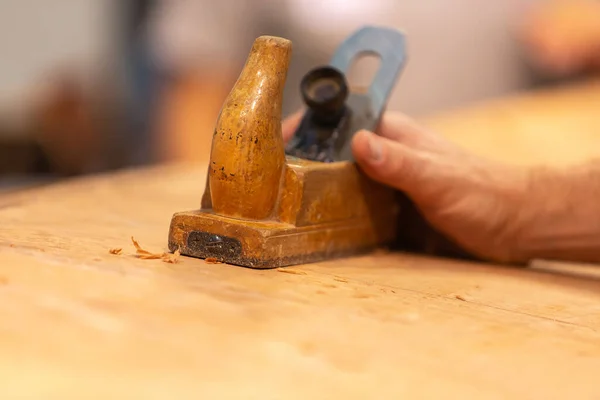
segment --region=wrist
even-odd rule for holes
[[[527,264],[530,259],[522,247],[522,239],[532,222],[537,216],[536,202],[531,195],[533,186],[538,184],[541,176],[539,171],[533,169],[518,167],[508,167],[505,174],[500,175],[504,178],[504,182],[493,182],[499,190],[496,194],[502,204],[498,226],[493,233],[493,239],[489,241],[490,245],[487,252],[492,261],[510,264]]]
[[[527,184],[527,194],[523,199],[515,218],[513,239],[510,248],[512,261],[526,263],[534,259],[548,259],[589,262],[600,261],[600,209],[596,206],[600,193],[599,177],[600,171],[594,171],[587,166],[564,169],[535,168],[528,171]]]
[[[523,189],[517,201],[515,201],[513,214],[508,225],[507,241],[506,246],[508,250],[508,257],[510,263],[526,264],[538,256],[531,243],[532,236],[536,236],[534,232],[542,225],[545,225],[548,215],[544,212],[549,208],[556,208],[548,203],[554,200],[553,191],[554,180],[551,176],[554,172],[542,167],[533,167],[525,170],[523,174]]]

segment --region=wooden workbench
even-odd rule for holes
[[[135,258],[131,235],[150,251],[164,251],[172,212],[198,207],[203,188],[204,167],[179,165],[87,178],[0,196],[0,397],[36,399],[242,399],[565,398],[600,399],[600,274],[594,266],[578,266],[543,262],[529,269],[517,269],[400,254],[376,254],[279,270],[257,271],[185,258],[175,264]],[[549,161],[564,164],[600,154],[600,85],[577,88],[579,97],[568,91],[510,99],[429,120],[430,124],[462,144],[484,154],[515,162]],[[575,105],[579,100],[585,107],[595,105],[595,113]],[[111,248],[124,248],[121,255],[108,254]],[[559,141],[554,147],[540,138]]]

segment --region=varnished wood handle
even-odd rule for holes
[[[221,215],[254,220],[264,220],[273,217],[278,197],[285,160],[284,146],[281,131],[281,113],[284,87],[287,76],[292,46],[289,40],[268,36],[260,36],[254,43],[245,65],[237,81],[225,101],[214,131],[208,177],[213,211]]]

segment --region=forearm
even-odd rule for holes
[[[530,172],[529,189],[516,222],[517,226],[512,254],[512,258],[519,262],[526,262],[534,258],[586,262],[600,262],[600,160],[584,165],[563,170],[535,169]]]

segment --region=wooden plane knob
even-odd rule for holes
[[[278,198],[285,160],[285,153],[281,129],[281,115],[284,87],[287,76],[292,47],[290,40],[268,36],[262,36],[256,39],[241,74],[225,101],[217,121],[213,137],[208,179],[210,187],[213,211],[218,214],[231,217],[258,220],[264,220],[273,217]]]

